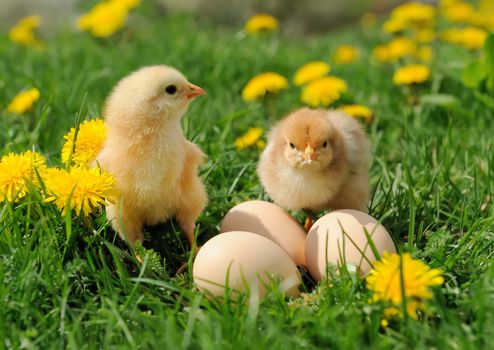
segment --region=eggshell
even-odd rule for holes
[[[222,222],[220,228],[220,232],[237,231],[243,231],[255,233],[263,236],[274,242],[282,248],[292,259],[296,265],[305,265],[305,256],[304,249],[306,238],[306,233],[297,221],[283,209],[272,203],[264,201],[255,200],[244,202],[234,207],[227,213]]]
[[[380,255],[386,251],[390,253],[396,252],[395,246],[389,234],[386,230],[378,221],[367,214],[356,210],[345,209],[334,211],[324,216],[315,222],[308,234],[305,249],[305,253],[307,262],[307,266],[313,278],[319,281],[325,277],[327,264],[342,264],[339,257],[343,257],[343,263],[356,265],[360,276],[366,275],[372,268],[370,262],[377,261],[365,233],[364,227],[372,239]]]
[[[300,278],[297,268],[289,256],[278,245],[266,238],[250,232],[236,231],[215,236],[204,244],[199,251],[196,257],[193,268],[193,276],[195,285],[201,290],[206,290],[217,296],[225,295],[225,285],[236,291],[244,291],[248,289],[253,293],[257,293],[261,298],[266,294],[265,285],[270,285],[273,278],[280,278],[280,287],[288,296],[297,297],[300,293],[298,287],[300,283]]]

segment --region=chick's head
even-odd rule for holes
[[[112,109],[120,111],[124,108],[129,116],[137,114],[149,116],[149,117],[170,118],[181,117],[186,110],[189,103],[192,99],[205,93],[203,89],[189,82],[182,73],[171,67],[163,65],[151,66],[142,68],[126,77],[121,80],[114,89],[107,102],[107,108],[108,114],[112,114]]]
[[[337,154],[342,140],[329,119],[326,111],[320,110],[301,109],[292,113],[283,120],[279,126],[280,143],[283,148],[283,156],[288,164],[295,168],[301,168],[309,170],[318,170],[327,168]]]

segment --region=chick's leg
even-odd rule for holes
[[[134,247],[135,242],[139,240],[142,244],[144,240],[142,219],[130,208],[129,208],[124,205],[116,204],[107,206],[106,210],[107,220],[111,222],[112,226],[118,233],[122,239],[127,240],[130,246]]]
[[[191,248],[194,246],[197,253],[197,245],[195,241],[194,230],[195,232],[195,222],[205,207],[207,202],[207,195],[204,186],[198,177],[194,174],[193,178],[189,179],[187,186],[183,186],[181,199],[175,215],[189,242]]]

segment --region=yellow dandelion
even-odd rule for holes
[[[419,64],[410,65],[401,67],[394,73],[393,80],[394,84],[399,85],[403,85],[416,84],[424,82],[429,79],[430,74],[430,70],[427,66]]]
[[[69,172],[63,169],[53,168],[46,170],[45,183],[47,195],[45,202],[52,202],[65,214],[69,208],[75,212],[78,216],[82,214],[86,217],[102,206],[109,203],[114,203],[118,195],[113,176],[109,173],[96,168],[75,167]]]
[[[335,63],[340,64],[349,64],[354,62],[358,59],[359,55],[359,49],[353,46],[349,45],[342,45],[337,48],[333,56],[333,59]]]
[[[388,43],[389,56],[390,60],[395,61],[401,58],[413,56],[415,52],[416,48],[416,44],[410,38],[404,37],[398,37]]]
[[[127,9],[129,10],[134,8],[141,4],[141,0],[113,0],[111,1],[117,2],[122,6]]]
[[[391,18],[389,19],[383,23],[383,30],[384,32],[392,34],[397,33],[404,31],[409,28],[409,23],[406,21],[402,19],[398,18]]]
[[[342,93],[346,92],[348,89],[347,83],[342,79],[332,76],[328,76],[315,80],[307,85],[303,90],[301,96],[302,102],[310,106],[315,107],[323,106],[326,107],[340,98]]]
[[[295,85],[300,86],[305,84],[309,82],[322,77],[328,74],[330,70],[330,65],[323,61],[313,61],[304,65],[297,70],[294,76],[293,81]]]
[[[279,21],[274,17],[268,14],[257,14],[248,19],[245,25],[245,31],[250,34],[254,34],[258,33],[262,31],[273,31],[278,29],[279,25]]]
[[[253,128],[249,128],[247,132],[241,136],[237,138],[234,142],[235,146],[236,146],[237,150],[240,150],[254,145],[258,143],[259,143],[258,146],[260,149],[259,145],[263,146],[262,145],[260,138],[264,132],[263,128],[257,127],[251,127]]]
[[[353,117],[358,118],[364,118],[367,123],[371,123],[373,118],[373,114],[371,109],[369,107],[362,105],[357,104],[354,104],[350,105],[344,105],[339,108],[345,113]]]
[[[34,30],[39,26],[40,22],[40,17],[36,15],[32,15],[23,18],[18,21],[9,31],[9,39],[13,42],[23,45],[28,46],[38,46],[41,42],[36,36]]]
[[[432,29],[428,28],[424,28],[415,31],[415,35],[414,38],[416,42],[421,43],[430,43],[435,40],[436,35],[435,31]]]
[[[422,46],[418,48],[416,52],[416,58],[421,61],[424,62],[428,62],[432,61],[432,48],[429,46]]]
[[[251,78],[246,85],[242,91],[242,99],[245,101],[250,101],[266,95],[268,93],[275,94],[288,87],[288,80],[284,77],[279,74],[272,72],[265,72]]]
[[[469,3],[463,1],[459,1],[452,4],[444,8],[443,13],[444,17],[451,22],[456,23],[470,23],[472,19],[476,18],[476,12],[474,7]]]
[[[445,41],[450,43],[457,44],[471,50],[482,48],[487,37],[487,32],[479,28],[471,27],[464,28],[453,28],[446,30],[441,33],[441,38]]]
[[[413,24],[427,24],[433,22],[436,15],[436,11],[435,7],[431,5],[418,2],[409,2],[395,8],[391,13],[391,18],[398,19]]]
[[[385,252],[380,261],[375,262],[373,267],[366,279],[366,283],[369,290],[373,291],[373,302],[379,301],[390,302],[395,306],[400,307],[403,301],[402,297],[405,296],[408,309],[407,311],[411,317],[416,318],[416,311],[423,308],[423,300],[433,297],[429,287],[440,285],[444,282],[441,270],[437,269],[432,269],[422,262],[418,260],[414,260],[409,253],[405,253],[401,256],[395,253],[391,254]],[[391,306],[384,315],[389,317],[397,314],[399,310]]]
[[[66,141],[62,149],[61,156],[63,162],[68,165],[70,156],[73,163],[78,166],[87,166],[94,160],[101,149],[106,138],[107,131],[105,123],[102,119],[85,120],[80,126],[77,135],[74,149],[74,143],[75,129],[71,128],[69,132],[64,137],[65,141]]]
[[[128,16],[129,10],[128,5],[124,1],[114,0],[109,0],[97,4],[87,13],[78,18],[77,25],[80,30],[89,32],[96,37],[107,37],[112,35],[123,27]]]
[[[390,55],[390,51],[388,45],[384,44],[383,44],[376,46],[373,50],[372,55],[375,60],[382,63],[387,62],[391,60]]]
[[[0,158],[0,203],[6,200],[10,202],[17,201],[26,196],[28,192],[30,184],[36,187],[39,187],[38,174],[42,176],[46,168],[44,157],[38,153],[30,151],[28,151],[18,154],[10,153]]]
[[[39,99],[40,95],[40,91],[36,88],[32,88],[21,92],[17,95],[12,100],[7,107],[6,111],[9,113],[22,114],[32,109],[34,104]]]

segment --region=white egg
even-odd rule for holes
[[[215,236],[204,244],[199,251],[194,262],[193,275],[195,285],[201,290],[208,291],[216,296],[224,296],[226,285],[234,291],[240,292],[249,290],[251,294],[256,294],[262,298],[266,292],[266,285],[271,285],[274,280],[278,280],[281,291],[292,297],[298,296],[300,292],[298,287],[301,281],[297,268],[286,252],[273,242],[266,238],[250,232],[234,231]]]
[[[220,228],[220,232],[237,231],[243,231],[255,233],[265,237],[279,245],[292,259],[296,265],[305,265],[305,258],[304,249],[306,238],[306,233],[297,221],[288,213],[283,209],[272,203],[264,201],[255,200],[244,202],[232,208],[223,219]]]
[[[389,253],[397,252],[395,246],[388,232],[378,221],[367,214],[356,210],[345,209],[334,211],[324,216],[315,222],[308,234],[305,249],[305,253],[308,269],[314,279],[319,281],[326,277],[327,264],[351,266],[357,269],[359,275],[364,276],[371,270],[373,261],[377,261],[366,233],[366,230],[376,248],[378,255],[382,255],[385,251]]]

